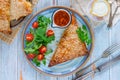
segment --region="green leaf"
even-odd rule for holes
[[[82,29],[85,31],[87,31],[87,29],[85,25],[82,25]]]
[[[33,42],[35,41],[30,42],[26,41],[25,44],[26,42],[26,47],[31,47]]]
[[[49,25],[51,21],[50,18],[48,18],[44,16],[40,16],[38,17],[39,27],[47,27],[48,25],[48,23]]]
[[[47,42],[50,43],[51,43],[51,41],[55,40],[55,36],[54,35],[52,36],[47,37]]]
[[[32,53],[36,52],[35,51],[35,49],[31,48],[27,48],[27,46],[24,50],[27,54]]]
[[[32,62],[36,64],[36,66],[40,66],[40,61],[37,60],[37,58],[35,58],[31,61],[34,61]]]
[[[33,34],[34,34],[34,30],[31,28],[30,29],[30,33]]]
[[[34,43],[34,48],[35,50],[39,49],[42,45],[43,44],[40,44]]]
[[[86,41],[87,45],[89,45],[92,41],[93,40],[89,39]]]
[[[80,40],[83,42],[87,43],[88,46],[91,42],[92,42],[89,36],[89,34],[85,25],[83,25],[83,26],[78,28],[76,31]]]
[[[39,53],[39,51],[37,50],[33,52],[35,53],[34,54],[38,55]]]
[[[39,27],[36,31],[37,36],[45,35],[46,31],[46,28]]]
[[[46,65],[46,59],[45,57],[42,61],[43,64]]]
[[[48,51],[44,54],[47,55],[48,55],[54,51],[51,49],[50,50],[46,50]]]

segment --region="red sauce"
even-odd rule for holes
[[[65,11],[62,10],[58,11],[56,14],[55,12],[54,19],[54,23],[59,26],[63,27],[67,25],[69,23],[70,19],[69,14]]]

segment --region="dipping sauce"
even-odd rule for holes
[[[62,27],[66,26],[69,22],[70,21],[70,17],[68,13],[66,11],[62,10],[58,11],[57,11],[54,16],[54,23],[59,26]]]

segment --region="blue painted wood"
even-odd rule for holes
[[[1,67],[2,65],[2,52],[1,54],[2,50],[2,47],[0,47],[0,65]],[[0,73],[2,73],[2,68],[0,67]],[[0,80],[2,80],[2,75],[0,75]],[[0,46],[2,45],[2,41],[0,41]]]
[[[17,51],[16,46],[17,48],[16,44],[17,46],[17,39],[16,41],[17,37],[14,42],[12,43],[14,44],[8,45],[4,43],[1,44],[1,50],[0,54],[2,55],[1,60],[2,61],[0,66],[1,70],[1,75],[0,73],[1,77],[1,80],[17,80]]]
[[[111,31],[111,43],[116,43],[114,42],[120,43],[120,18],[119,20],[115,26],[114,25]],[[110,69],[110,79],[113,80],[119,80],[120,74],[119,76],[120,72],[120,62],[114,66],[111,66]],[[117,51],[115,54],[113,54],[111,58],[116,56],[117,55],[118,55]],[[119,51],[120,51],[120,50],[119,49]]]
[[[103,51],[108,47],[110,42],[109,38],[110,34],[109,36],[109,31],[107,27],[107,24],[103,24],[103,25],[98,26],[94,29],[95,39],[95,44],[91,59],[91,61],[93,61],[102,55]],[[107,71],[101,74],[102,73],[95,74],[98,75],[100,76],[95,76],[93,80],[109,80],[109,70],[107,70]],[[98,62],[97,62],[96,66],[97,66],[102,63],[106,61],[109,61],[109,58],[105,59],[103,59]]]
[[[17,57],[16,55],[17,59],[17,66],[18,64],[17,71],[18,72],[17,75],[18,76],[17,80],[21,79],[20,78],[20,72],[22,71],[23,80],[27,80],[31,79],[32,80],[36,80],[36,73],[37,73],[28,63],[23,53],[22,49],[21,45],[22,47],[22,43],[21,39],[22,33],[21,35],[23,28],[19,33],[17,39],[17,44],[18,42],[17,47]],[[26,74],[27,74],[27,75],[26,76]]]

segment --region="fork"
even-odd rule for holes
[[[120,7],[120,0],[115,0],[115,1],[117,5],[117,7],[116,7],[114,12],[112,16],[112,4],[115,2],[112,0],[108,0],[109,4],[110,2],[110,9],[111,7],[110,12],[109,22],[107,26],[110,27],[112,26],[112,23],[115,16],[117,12],[119,7]]]
[[[76,73],[76,77],[77,77],[81,76],[83,71],[85,71],[95,63],[101,59],[104,58],[108,58],[108,56],[109,56],[116,51],[120,49],[120,44],[115,43],[115,44],[112,45],[105,50],[102,55],[90,64],[86,67]]]

